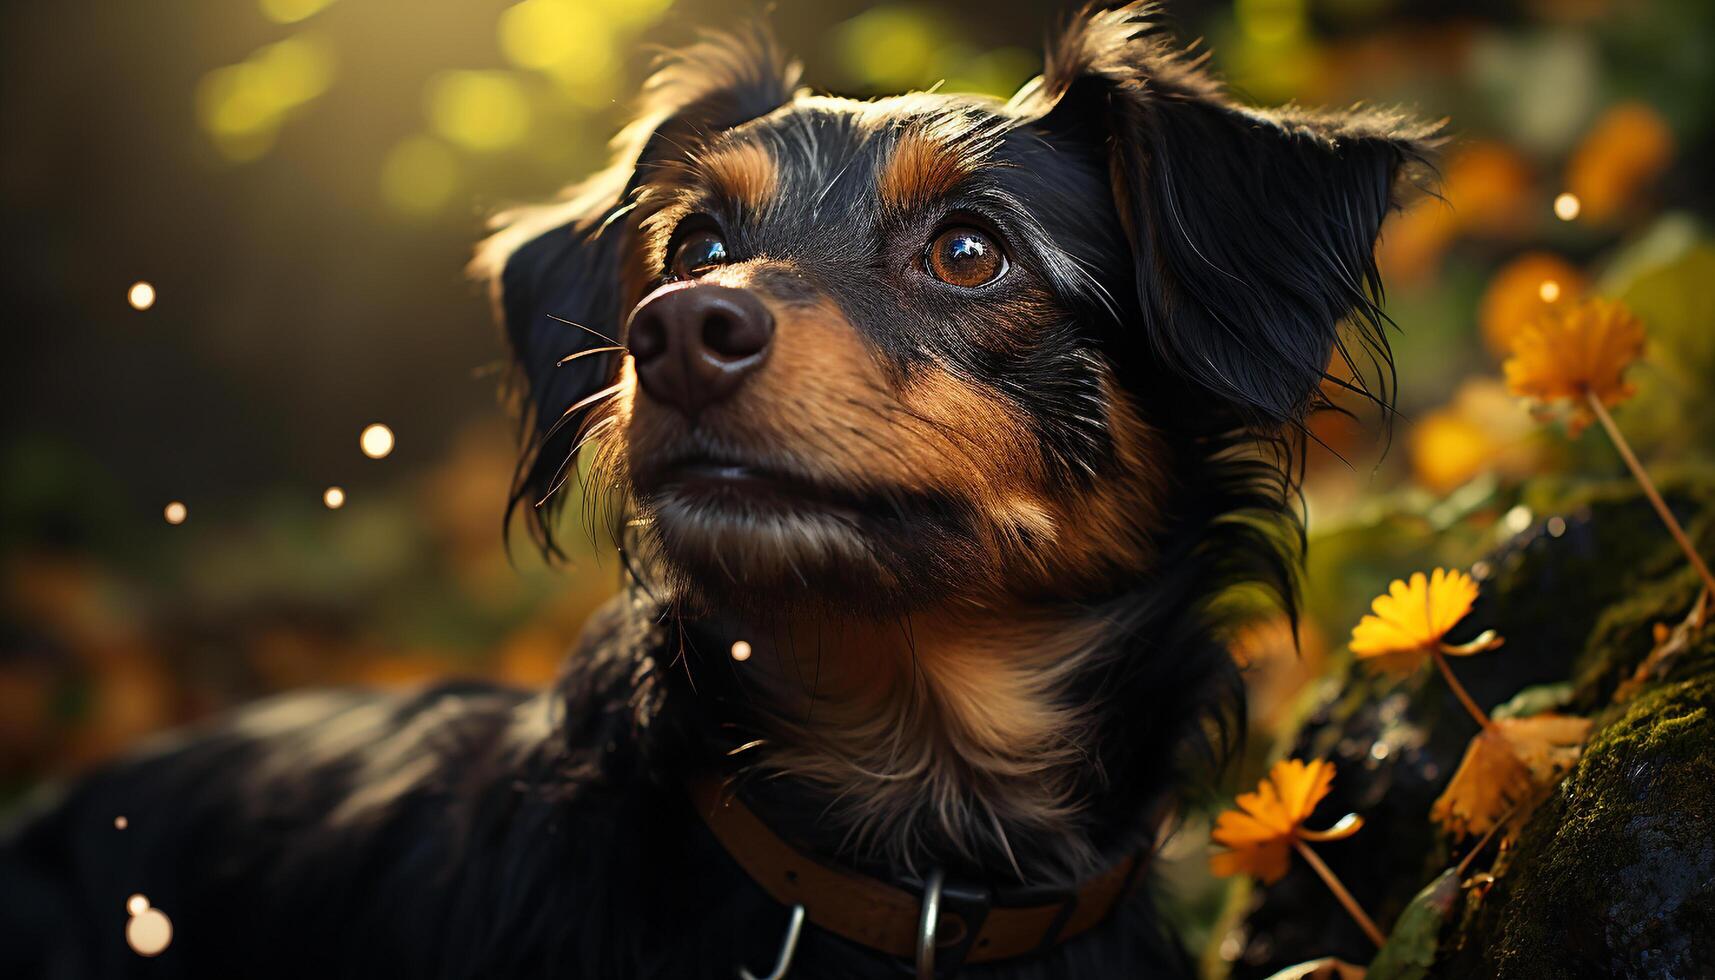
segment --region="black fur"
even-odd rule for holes
[[[789,208],[766,223],[733,216],[734,247],[820,258],[793,288],[833,297],[873,349],[903,374],[928,359],[980,381],[1027,413],[1068,494],[1094,479],[1114,453],[1092,364],[1107,363],[1165,443],[1170,478],[1151,573],[1075,596],[1079,607],[1111,624],[1111,646],[1071,688],[1095,717],[1074,831],[1110,860],[1143,846],[1201,748],[1217,756],[1242,716],[1236,673],[1220,641],[1220,599],[1239,585],[1268,589],[1290,610],[1300,532],[1288,507],[1292,481],[1270,448],[1311,404],[1345,320],[1356,313],[1361,344],[1387,365],[1372,247],[1401,168],[1420,156],[1426,132],[1384,115],[1263,114],[1233,106],[1131,8],[1082,16],[1051,54],[1045,78],[1008,105],[943,97],[916,107],[967,124],[973,148],[1006,164],[960,198],[1019,241],[1020,293],[1004,299],[1044,328],[1025,352],[982,338],[983,324],[852,259],[851,243],[827,240],[818,210],[909,223],[867,207],[864,143],[894,136],[828,107],[791,109],[796,72],[763,37],[707,42],[678,56],[652,84],[642,122],[622,145],[618,166],[563,203],[517,216],[478,262],[493,279],[531,423],[514,496],[549,549],[554,502],[590,410],[581,404],[613,379],[614,353],[556,361],[622,341],[624,279],[658,279],[665,241],[647,243],[649,219],[670,204],[646,190],[651,178],[736,126],[776,127]],[[738,964],[768,970],[786,918],[703,829],[681,791],[685,775],[714,768],[739,776],[754,805],[786,835],[884,878],[901,874],[871,853],[853,853],[819,818],[831,800],[797,779],[758,780],[727,752],[768,730],[731,662],[718,620],[658,607],[640,585],[595,620],[554,691],[533,695],[477,686],[447,686],[407,698],[341,692],[287,697],[169,740],[81,782],[18,824],[0,857],[0,975],[45,977],[158,976],[733,977]],[[964,970],[963,976],[1001,978],[1183,976],[1193,971],[1142,888],[1092,933],[1036,956]],[[1017,840],[1003,863],[993,841],[926,841],[922,856],[1005,885],[1008,861],[1053,868],[1054,842]],[[900,964],[810,927],[792,976],[843,978],[900,977]],[[124,947],[125,898],[139,891],[174,918],[177,938],[161,958],[146,961]],[[850,153],[851,180],[816,167],[817,154]],[[950,514],[922,517],[926,529],[957,524]]]

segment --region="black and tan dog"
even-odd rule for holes
[[[1009,102],[934,93],[863,102],[809,95],[765,37],[712,40],[675,55],[648,83],[646,108],[613,169],[557,204],[515,212],[481,250],[535,420],[516,493],[546,546],[556,492],[590,446],[587,500],[610,499],[635,586],[590,628],[556,690],[538,695],[459,685],[404,698],[345,693],[284,698],[105,770],[16,831],[4,860],[4,961],[12,976],[722,977],[788,963],[792,977],[1138,977],[1189,973],[1189,963],[1152,911],[1146,863],[1189,760],[1216,752],[1239,715],[1236,674],[1218,639],[1218,599],[1237,586],[1271,589],[1289,604],[1298,539],[1281,454],[1334,362],[1388,363],[1372,248],[1403,171],[1419,160],[1427,131],[1395,115],[1243,109],[1130,7],[1081,15],[1049,50],[1045,72]],[[176,941],[158,960],[137,958],[121,941],[126,895],[141,891],[175,919]]]

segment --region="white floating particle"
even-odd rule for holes
[[[139,955],[149,957],[158,955],[170,946],[173,930],[170,919],[159,909],[147,908],[131,917],[125,931],[127,944]]]
[[[1508,531],[1514,534],[1522,533],[1530,527],[1533,517],[1532,513],[1529,508],[1523,505],[1517,505],[1509,510],[1503,517],[1503,524]]]
[[[146,281],[137,281],[129,287],[127,294],[127,300],[130,306],[136,310],[141,311],[147,310],[152,307],[156,299],[156,291],[152,284]]]
[[[371,423],[360,432],[360,447],[365,456],[374,459],[380,459],[390,455],[395,445],[394,432],[386,425],[379,423]]]

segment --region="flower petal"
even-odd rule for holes
[[[1643,353],[1645,334],[1641,320],[1622,303],[1592,297],[1579,303],[1556,306],[1520,328],[1513,338],[1513,352],[1503,366],[1510,391],[1543,403],[1565,403],[1571,407],[1570,427],[1580,429],[1590,421],[1592,413],[1582,401],[1586,392],[1592,393],[1606,405],[1615,405],[1631,396],[1634,388],[1623,381],[1624,372]]]
[[[1363,819],[1354,812],[1343,817],[1325,831],[1314,831],[1300,827],[1299,836],[1308,841],[1322,842],[1340,840],[1351,836],[1361,830],[1364,824]]]

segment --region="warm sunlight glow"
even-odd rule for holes
[[[282,24],[290,24],[304,20],[320,12],[331,4],[334,0],[259,0],[260,11],[271,21]]]

